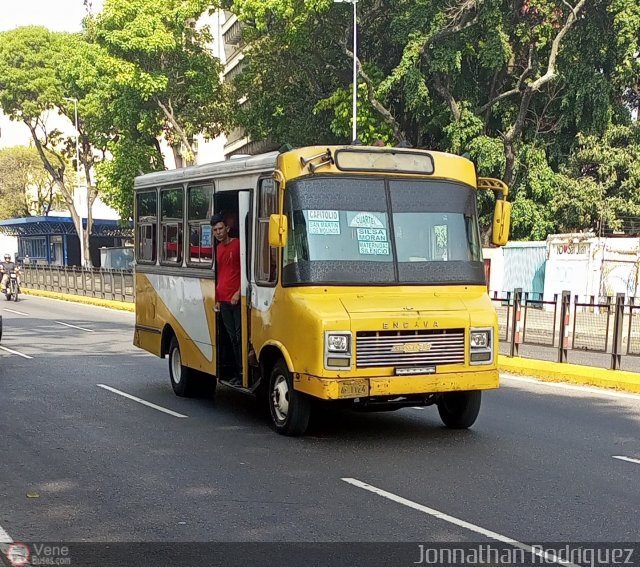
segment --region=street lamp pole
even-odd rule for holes
[[[78,112],[78,99],[74,97],[62,97],[66,100],[74,103],[75,126],[76,154],[77,191],[79,197],[81,182],[81,171],[79,141]],[[82,209],[80,212],[80,224],[81,232],[79,235],[80,246],[81,266],[85,267],[84,233],[82,235]]]
[[[357,62],[357,0],[334,0],[334,2],[343,3],[341,2],[351,3],[353,7],[353,75],[352,116],[352,142],[357,141]]]

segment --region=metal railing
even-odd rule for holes
[[[583,301],[566,291],[560,296],[555,293],[552,300],[544,300],[539,294],[536,299],[531,293],[517,289],[506,292],[491,292],[490,297],[498,314],[499,340],[510,344],[510,356],[519,356],[519,345],[526,344],[557,348],[557,361],[567,363],[567,352],[571,350],[611,354],[611,369],[619,369],[622,356],[640,357],[640,306],[635,297],[625,298],[624,294],[602,298],[591,296]],[[70,267],[32,265],[22,267],[22,287],[134,303],[134,272],[130,270],[85,269]]]
[[[561,297],[555,293],[552,300],[534,299],[520,289],[507,292],[493,292],[491,297],[498,316],[499,340],[509,343],[510,356],[519,356],[520,345],[527,344],[551,347],[557,346],[559,362],[567,362],[567,350],[609,354],[611,358],[610,369],[619,369],[622,356],[640,356],[640,306],[634,297],[626,298],[624,294],[600,298],[592,296],[581,301],[578,296],[571,297],[570,291],[564,291]]]
[[[33,265],[22,267],[22,280],[21,284],[23,288],[34,289],[127,302],[134,302],[134,276],[132,270],[107,270],[96,268],[87,268]]]

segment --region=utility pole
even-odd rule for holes
[[[352,109],[352,144],[357,140],[357,61],[357,0],[333,0],[337,3],[351,3],[353,7],[353,80]]]
[[[74,103],[75,124],[76,158],[76,172],[77,174],[76,189],[78,196],[80,194],[81,178],[81,170],[79,142],[78,107],[78,99],[73,97],[62,97],[66,100]],[[80,247],[81,267],[84,268],[86,264],[85,257],[86,256],[84,244],[84,234],[82,210],[80,212],[80,231],[78,235],[79,237]],[[87,220],[88,218],[88,208],[89,204],[87,201]]]

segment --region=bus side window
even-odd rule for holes
[[[161,259],[161,263],[172,264],[182,264],[183,234],[184,189],[180,188],[174,188],[161,191],[161,217],[162,235],[161,248],[162,252]]]
[[[256,281],[263,283],[275,283],[277,279],[277,258],[278,250],[269,246],[269,223],[270,215],[278,212],[278,200],[277,185],[273,179],[266,178],[259,181],[258,196],[258,230],[256,248]]]
[[[207,182],[203,184],[193,185],[188,188],[187,209],[187,216],[189,235],[187,265],[207,268],[211,268],[213,257],[212,233],[210,223],[214,187],[212,182]]]
[[[157,195],[155,190],[153,191],[138,193],[136,203],[137,239],[137,248],[136,253],[138,262],[143,263],[156,263],[157,237]]]

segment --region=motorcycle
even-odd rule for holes
[[[19,289],[17,277],[17,273],[15,271],[11,271],[9,275],[9,280],[6,287],[5,292],[5,296],[7,301],[11,301],[18,302]]]

